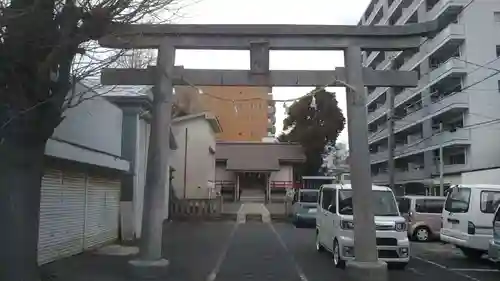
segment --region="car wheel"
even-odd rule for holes
[[[316,233],[316,243],[315,241],[316,246],[316,250],[319,252],[324,252],[324,248],[321,244],[319,237],[319,230],[317,230]]]
[[[418,227],[414,232],[414,239],[420,242],[428,242],[430,238],[430,231],[427,227],[423,226],[422,227]]]
[[[337,268],[345,268],[345,261],[341,259],[340,248],[338,241],[335,239],[333,243],[333,247],[332,256],[334,263]]]
[[[468,259],[473,260],[480,260],[481,258],[485,253],[484,251],[468,248],[460,248],[460,249],[462,252]]]

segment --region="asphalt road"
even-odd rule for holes
[[[297,229],[286,223],[267,224],[255,222],[237,225],[232,222],[207,222],[205,223],[172,223],[165,233],[164,252],[171,262],[169,269],[171,280],[194,281],[229,281],[252,280],[287,281],[324,281],[347,280],[345,271],[334,268],[330,256],[326,253],[316,253],[314,246],[314,229]],[[439,243],[414,243],[412,247],[412,260],[405,271],[394,270],[389,273],[391,281],[420,281],[426,279],[444,281],[500,281],[500,272],[489,262],[472,262],[467,260],[453,247]]]

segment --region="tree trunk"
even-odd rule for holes
[[[0,140],[0,222],[1,226],[0,239],[3,244],[0,254],[0,280],[40,281],[37,259],[41,181],[43,174],[43,166],[45,146],[48,137],[53,133],[53,128],[42,126],[40,124],[46,116],[41,108],[18,117],[8,125],[1,129]],[[0,124],[5,124],[5,118],[0,118]]]

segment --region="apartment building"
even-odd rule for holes
[[[372,0],[360,21],[359,25],[399,25],[436,20],[445,23],[445,27],[432,38],[424,39],[419,49],[400,52],[364,52],[363,57],[364,66],[376,69],[395,69],[416,71],[420,78],[417,88],[367,88],[367,108],[372,177],[375,184],[387,184],[389,180],[388,169],[388,114],[390,96],[394,95],[394,115],[396,183],[410,193],[435,193],[440,180],[440,147],[443,152],[443,171],[445,184],[461,183],[461,173],[500,167],[500,75],[494,75],[500,72],[500,1],[484,0]]]
[[[217,86],[202,86],[198,88],[188,87],[176,87],[176,103],[191,113],[203,111],[209,111],[216,115],[220,123],[222,130],[217,136],[217,141],[261,141],[268,137],[274,137],[275,131],[275,104],[272,98],[271,89],[266,87]]]

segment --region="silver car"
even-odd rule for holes
[[[293,224],[297,227],[311,227],[311,228],[316,226],[316,215],[318,203],[318,199],[319,191],[315,189],[300,189],[295,194],[293,201]]]
[[[428,196],[404,196],[398,198],[399,209],[401,214],[404,216],[408,224],[408,234],[410,238],[422,242],[426,242],[432,239],[438,239],[439,237],[441,226],[441,215],[446,197]]]

